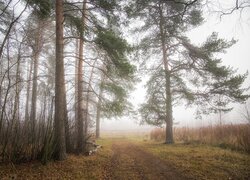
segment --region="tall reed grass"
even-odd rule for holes
[[[240,124],[236,125],[230,124],[228,125],[222,125],[210,126],[195,128],[186,127],[178,128],[174,128],[174,133],[175,141],[178,142],[187,143],[185,144],[194,143],[207,144],[212,145],[219,146],[223,148],[231,148],[229,149],[244,151],[250,153],[250,125],[248,124]],[[150,136],[151,140],[162,141],[164,141],[165,135],[165,130],[162,128],[157,128],[153,130],[152,130],[150,134]]]

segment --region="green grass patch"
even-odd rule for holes
[[[188,177],[198,179],[246,179],[250,178],[250,158],[249,154],[237,152],[217,147],[210,146],[206,145],[192,144],[187,145],[181,144],[168,145],[160,143],[150,141],[148,142],[141,142],[140,144],[143,148],[145,150],[152,153],[156,156],[170,163]]]

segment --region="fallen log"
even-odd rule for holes
[[[97,144],[93,142],[88,141],[86,142],[87,146],[87,150],[88,148],[87,153],[88,155],[92,155],[92,154],[96,153],[99,148],[102,148],[102,146]]]

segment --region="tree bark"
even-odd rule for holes
[[[30,83],[32,74],[33,66],[33,60],[31,60],[30,65],[29,72],[27,76],[28,76],[27,79],[27,92],[26,96],[25,111],[25,128],[27,127],[29,119],[29,107],[30,93],[31,81]]]
[[[100,89],[98,100],[97,106],[96,119],[96,137],[97,139],[100,138],[100,122],[101,106],[101,99],[103,95],[103,89],[101,86]],[[102,84],[104,81],[104,76],[106,75],[102,74],[101,81]]]
[[[166,98],[166,139],[165,143],[169,144],[174,143],[173,136],[173,126],[172,107],[172,103],[171,84],[171,76],[168,64],[169,64],[166,52],[167,52],[166,45],[166,34],[164,30],[163,23],[163,17],[162,12],[161,5],[159,5],[160,19],[159,25],[160,29],[161,37],[161,41],[163,57],[163,61],[165,73],[165,78],[166,84],[165,88]]]
[[[75,48],[76,48],[75,58],[76,56],[75,61],[75,118],[76,128],[76,132],[78,132],[78,69],[79,53],[79,41],[80,40],[76,39],[76,44]],[[76,136],[76,143],[78,143],[78,139]]]
[[[79,48],[79,52],[78,71],[78,78],[77,83],[78,91],[77,114],[77,151],[78,153],[82,153],[84,149],[84,131],[83,126],[85,121],[84,118],[84,109],[83,90],[83,49],[84,41],[83,39],[84,31],[83,29],[80,33]],[[82,21],[84,27],[85,25],[86,5],[86,0],[84,0],[83,4],[82,13]]]
[[[17,59],[16,76],[16,80],[15,95],[14,104],[12,120],[12,127],[13,133],[10,134],[10,136],[13,136],[12,141],[12,147],[16,147],[13,149],[16,149],[18,141],[18,139],[20,136],[20,121],[19,116],[20,110],[19,112],[20,96],[21,89],[20,84],[20,71],[21,55],[21,51],[22,43],[19,45]]]
[[[84,118],[85,122],[85,126],[84,131],[85,141],[89,140],[85,138],[89,137],[88,136],[88,132],[89,120],[89,104],[90,104],[89,102],[91,98],[90,99],[91,93],[90,94],[91,90],[91,82],[93,77],[95,66],[95,65],[97,61],[96,60],[93,64],[93,65],[90,76],[88,84],[87,94],[86,103],[85,117]]]
[[[63,0],[56,0],[56,61],[55,82],[55,119],[54,117],[55,124],[54,122],[55,130],[55,142],[54,159],[58,160],[62,160],[66,159],[66,152],[65,131],[65,119],[64,117],[65,113],[63,112],[65,109],[65,95],[66,97],[65,89],[64,68],[64,64],[63,49],[64,45],[63,40],[63,20],[64,22],[63,13]]]
[[[96,137],[97,139],[100,138],[100,121],[101,107],[101,100],[102,92],[104,91],[100,90],[99,98],[98,101],[97,108],[96,123]]]
[[[30,130],[30,134],[32,142],[32,144],[35,148],[37,133],[36,127],[37,119],[37,95],[38,77],[39,58],[42,48],[43,44],[42,39],[43,38],[44,22],[43,20],[38,18],[37,21],[37,28],[33,31],[35,31],[35,42],[33,46],[32,45],[33,51],[33,58],[34,56],[33,65],[33,69],[32,88],[31,105],[30,120],[31,126]],[[36,150],[34,147],[32,151],[32,156],[34,156]]]
[[[20,70],[21,54],[21,46],[23,45],[20,45],[18,49],[17,65],[16,70],[16,79],[15,94],[14,106],[13,111],[13,118],[12,116],[13,121],[16,121],[16,119],[20,120],[18,119],[19,115],[18,112],[20,100],[20,91],[21,93],[20,84]]]
[[[66,151],[67,153],[71,152],[72,148],[71,149],[70,135],[69,122],[68,118],[67,105],[66,94],[65,92],[64,103],[64,115],[65,131],[65,135]],[[66,88],[64,91],[66,92]],[[65,86],[64,87],[65,89]]]
[[[79,43],[79,41],[80,40],[76,39],[76,53],[75,57],[76,55],[75,64],[75,122],[77,122],[78,118],[78,110],[77,112],[78,106],[78,63],[79,59],[78,55],[79,51],[79,45],[78,47]]]
[[[32,144],[36,143],[35,142],[35,138],[36,130],[35,131],[36,123],[36,117],[37,95],[37,82],[38,66],[38,58],[39,56],[37,52],[35,52],[34,57],[34,62],[33,67],[34,71],[33,72],[32,87],[32,91],[31,104],[30,121],[31,126],[30,130],[30,134],[32,137]]]

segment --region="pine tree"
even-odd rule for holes
[[[77,111],[77,137],[78,151],[79,153],[84,151],[84,143],[87,139],[87,134],[89,114],[90,98],[89,99],[90,93],[91,79],[93,70],[91,70],[92,73],[84,72],[83,70],[84,62],[87,66],[90,62],[87,62],[87,55],[89,56],[93,53],[96,57],[92,59],[97,59],[98,63],[94,63],[94,70],[100,71],[104,73],[106,77],[106,81],[110,83],[110,78],[115,78],[115,76],[106,75],[107,73],[113,71],[122,79],[128,78],[134,71],[134,67],[129,62],[126,56],[130,49],[131,49],[126,41],[121,37],[121,33],[114,31],[113,26],[117,26],[119,22],[118,16],[114,13],[119,10],[120,6],[118,1],[102,1],[96,0],[94,1],[84,1],[78,4],[78,11],[75,11],[75,4],[69,3],[71,2],[66,3],[67,12],[65,15],[67,24],[72,33],[72,37],[75,37],[79,39],[79,52],[77,76],[77,97],[76,106],[78,106]],[[111,105],[111,101],[108,107],[107,105],[105,112],[108,109],[113,108],[115,104]],[[124,82],[121,82],[116,81],[118,87]],[[85,79],[88,74],[90,77],[89,82]],[[84,88],[87,88],[86,93],[84,93]],[[86,57],[82,57],[84,53]],[[116,103],[117,107],[118,103]]]
[[[140,43],[140,50],[141,54],[147,55],[144,62],[146,68],[151,65],[151,77],[147,84],[147,101],[140,109],[143,121],[150,124],[159,125],[166,124],[166,143],[173,143],[173,116],[172,111],[174,105],[186,100],[188,105],[195,104],[199,106],[200,112],[205,113],[215,112],[219,109],[228,110],[227,105],[231,102],[244,102],[249,96],[244,94],[245,89],[240,88],[245,79],[247,74],[237,76],[232,68],[223,66],[220,59],[217,59],[215,55],[225,51],[225,49],[231,47],[235,42],[234,40],[228,41],[218,38],[215,32],[199,47],[192,44],[185,34],[188,30],[201,24],[203,20],[200,4],[194,1],[191,5],[186,1],[174,2],[176,1],[160,1],[162,0],[153,1],[149,0],[145,1],[138,0],[126,8],[131,18],[142,21],[143,25],[137,28],[141,33],[143,37]],[[220,102],[217,101],[219,96],[221,96]]]

